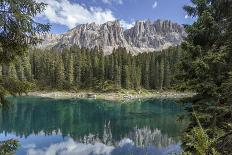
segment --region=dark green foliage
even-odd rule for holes
[[[192,0],[193,6],[185,6],[184,8],[190,16],[197,17],[197,20],[190,26],[186,26],[186,30],[188,36],[182,45],[183,53],[182,59],[179,65],[180,71],[176,78],[178,79],[177,88],[181,90],[193,90],[199,94],[193,98],[193,108],[197,115],[202,126],[210,140],[216,140],[215,144],[211,144],[222,154],[232,154],[231,149],[231,145],[222,145],[222,140],[227,144],[231,144],[232,130],[231,124],[232,122],[232,107],[231,96],[232,92],[231,85],[231,78],[230,74],[232,67],[232,50],[231,46],[232,40],[232,1],[228,0]],[[197,125],[197,122],[193,119],[187,131],[188,133],[192,133],[191,129]],[[196,151],[184,143],[185,150],[192,152],[196,152]]]
[[[8,94],[17,95],[15,94],[27,93],[31,86],[31,83],[27,82],[32,80],[31,70],[31,66],[29,66],[29,59],[24,59],[27,52],[28,47],[32,45],[36,45],[40,40],[37,35],[48,31],[50,26],[45,24],[39,23],[33,20],[35,16],[40,13],[44,10],[46,5],[43,3],[38,3],[33,0],[1,0],[0,3],[0,63],[1,67],[0,82],[0,105],[4,105],[5,101],[4,96]],[[0,154],[13,154],[13,152],[18,146],[18,141],[10,140],[5,142],[0,142]]]
[[[15,151],[19,145],[18,141],[14,140],[7,140],[9,141],[5,141],[1,142],[0,140],[0,154],[3,155],[13,155]]]
[[[8,72],[12,73],[5,76],[11,77],[14,72],[18,72],[17,78],[21,80],[29,80],[33,77],[32,81],[35,81],[39,89],[64,89],[68,90],[72,89],[76,90],[81,89],[91,89],[99,91],[113,90],[117,90],[122,88],[127,89],[139,89],[143,88],[148,89],[168,89],[174,81],[172,81],[175,70],[168,64],[176,65],[179,59],[174,56],[180,52],[178,48],[173,48],[159,52],[145,53],[134,56],[126,51],[124,48],[115,49],[113,53],[105,56],[101,50],[93,49],[90,50],[86,49],[81,49],[75,46],[71,47],[72,48],[61,50],[46,50],[46,51],[35,49],[31,50],[30,53],[29,62],[27,58],[23,58],[22,62],[18,60],[20,62],[15,69],[9,69],[8,65],[2,66],[5,71],[1,73]],[[25,69],[31,72],[30,74],[26,74]]]
[[[34,45],[41,40],[36,36],[36,33],[41,33],[45,32],[49,30],[49,25],[41,24],[33,20],[33,18],[44,10],[46,5],[43,3],[37,3],[33,0],[27,0],[26,2],[23,0],[1,0],[0,3],[0,63],[4,62],[5,63],[11,62],[11,61],[15,59],[16,56],[24,54],[29,45]]]
[[[14,94],[18,93],[20,94],[24,92],[29,88],[27,83],[21,81],[32,81],[31,68],[28,57],[24,55],[28,55],[27,49],[32,45],[37,45],[35,44],[41,41],[38,37],[39,34],[49,31],[50,26],[45,24],[41,24],[33,20],[35,16],[40,13],[44,10],[46,5],[43,3],[38,3],[33,0],[1,0],[0,3],[0,59],[1,71],[0,78],[2,82],[0,84],[0,95],[1,97],[0,104],[4,104],[4,97],[7,93]],[[19,87],[24,86],[21,88]],[[21,91],[23,92],[16,92]]]

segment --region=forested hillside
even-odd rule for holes
[[[138,89],[142,88],[149,89],[168,89],[173,83],[173,76],[177,71],[175,67],[179,60],[180,59],[181,51],[179,47],[175,47],[161,52],[145,53],[133,56],[124,48],[115,49],[113,53],[105,56],[101,50],[93,49],[92,50],[86,49],[81,49],[76,46],[70,47],[72,48],[61,50],[44,50],[34,49],[29,51],[29,55],[19,59],[9,65],[2,65],[1,69],[1,73],[4,78],[17,79],[23,81],[27,81],[35,84],[42,89],[86,89],[101,90],[105,91],[121,89],[121,88],[128,89]]]

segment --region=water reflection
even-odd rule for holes
[[[183,108],[171,100],[165,100],[161,102],[160,100],[149,100],[138,102],[131,104],[121,104],[111,103],[104,101],[92,100],[56,100],[45,98],[24,97],[20,98],[9,98],[14,102],[9,109],[0,109],[0,136],[0,140],[12,138],[20,139],[22,146],[17,152],[19,155],[28,153],[31,154],[50,154],[53,150],[53,154],[126,154],[130,152],[134,152],[134,154],[146,154],[147,150],[151,154],[166,154],[171,151],[178,152],[180,149],[178,136],[180,132],[187,124],[187,122],[176,122],[176,116],[183,112]],[[76,151],[83,151],[81,153]]]
[[[143,147],[148,146],[153,146],[153,145],[159,148],[163,147],[167,147],[171,145],[176,144],[178,143],[178,139],[175,139],[171,137],[167,137],[169,136],[165,134],[162,134],[160,130],[156,128],[157,129],[152,130],[150,127],[146,126],[142,128],[136,128],[138,127],[133,128],[133,130],[128,133],[125,137],[131,140],[135,146]],[[95,135],[91,133],[87,135],[84,135],[82,139],[81,137],[78,141],[82,143],[89,144],[95,144],[96,142],[105,144],[110,145],[116,145],[120,144],[121,141],[115,141],[112,137],[112,132],[110,126],[110,122],[108,122],[104,127],[103,137],[102,138],[97,135]]]
[[[48,148],[42,148],[38,149],[34,148],[37,146],[33,145],[29,146],[26,151],[28,155],[57,155],[55,154],[64,155],[128,155],[126,154],[131,155],[131,154],[136,155],[142,155],[140,154],[147,155],[164,155],[169,154],[175,152],[175,153],[180,152],[181,148],[177,145],[170,145],[166,147],[159,148],[155,146],[148,146],[142,147],[136,146],[132,140],[126,138],[121,140],[116,146],[108,145],[98,142],[97,142],[93,144],[88,144],[75,142],[73,139],[70,138],[60,143],[50,145]]]

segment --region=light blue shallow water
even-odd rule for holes
[[[106,155],[110,154],[114,155],[121,154],[132,154],[141,155],[145,154],[158,155],[167,154],[181,151],[179,136],[181,132],[187,125],[188,121],[176,122],[177,116],[184,113],[184,109],[182,105],[178,104],[173,100],[156,99],[152,99],[140,101],[135,101],[129,104],[124,103],[122,104],[99,100],[79,100],[75,99],[59,100],[35,97],[18,97],[9,99],[12,103],[8,108],[0,109],[0,140],[12,139],[18,139],[22,146],[17,150],[16,155],[22,155],[26,154],[33,155],[54,155],[59,154],[70,155],[74,154],[85,155],[97,155],[101,154]]]

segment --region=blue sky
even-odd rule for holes
[[[193,18],[188,17],[182,7],[187,4],[191,4],[189,0],[35,0],[39,2],[44,2],[48,4],[48,5],[44,13],[38,16],[36,19],[41,22],[45,23],[49,23],[52,25],[51,32],[54,33],[62,33],[74,27],[79,24],[82,24],[94,22],[100,24],[117,19],[121,21],[122,26],[126,29],[132,27],[136,20],[144,20],[148,19],[153,20],[161,19],[165,20],[167,19],[180,24],[190,24],[193,22]]]

